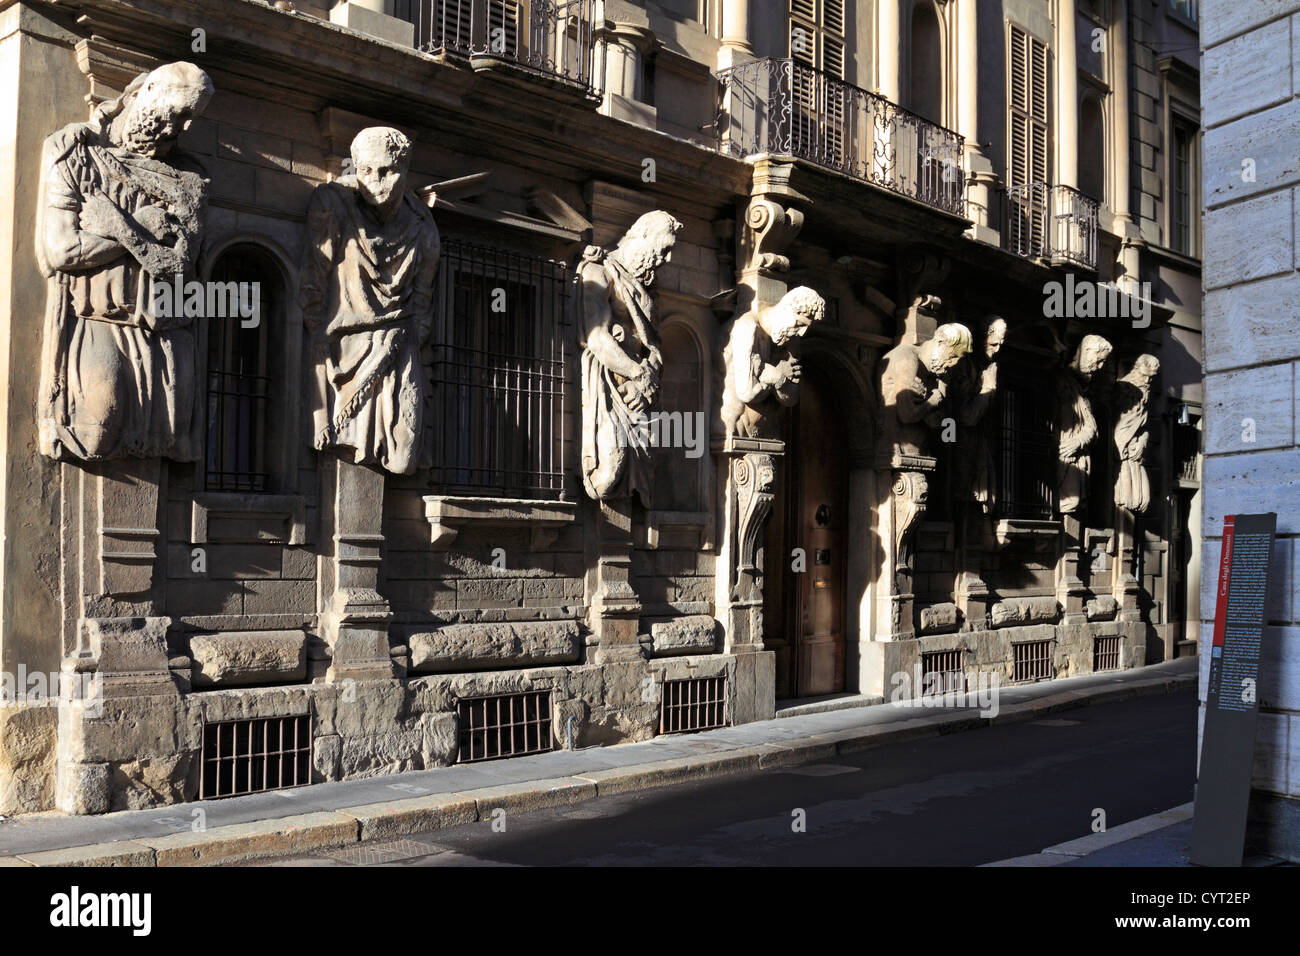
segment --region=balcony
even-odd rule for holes
[[[491,65],[493,61],[513,64],[540,75],[588,92],[593,89],[593,20],[597,0],[396,0],[395,15],[415,25],[415,46],[425,53],[468,57],[475,68]]]
[[[1004,245],[1007,250],[1026,258],[1041,259],[1053,265],[1072,265],[1095,271],[1097,264],[1098,202],[1072,187],[1042,183],[1007,187],[1004,222]]]
[[[962,163],[963,139],[958,134],[932,123],[876,95],[788,58],[765,58],[720,71],[723,101],[718,126],[720,151],[741,158],[767,153],[793,156],[953,214],[963,215],[965,178]]]

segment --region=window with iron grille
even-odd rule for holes
[[[258,323],[252,327],[245,327],[238,314],[207,319],[207,422],[205,484],[207,490],[239,492],[264,492],[270,490],[270,469],[267,458],[267,411],[272,394],[269,340],[270,330],[282,325],[283,287],[280,270],[268,253],[254,245],[242,244],[225,251],[214,264],[209,278],[212,283],[250,283],[257,283]]]
[[[310,714],[242,719],[202,723],[202,762],[199,799],[213,799],[290,788],[311,783],[312,760],[312,724]]]
[[[466,763],[546,752],[553,750],[553,740],[550,691],[534,691],[512,694],[460,699],[457,704],[459,731],[458,763]]]
[[[1181,481],[1200,481],[1200,455],[1201,435],[1199,427],[1200,417],[1187,412],[1187,422],[1177,421],[1173,424],[1173,461],[1176,475]]]
[[[1119,668],[1120,652],[1120,635],[1108,635],[1094,637],[1093,671],[1115,670]]]
[[[954,650],[922,653],[922,675],[921,690],[923,695],[935,695],[965,692],[965,675],[962,669],[962,650]]]
[[[435,426],[433,481],[444,491],[519,498],[563,498],[567,340],[571,333],[566,314],[567,274],[562,263],[448,239],[443,246],[432,346]]]
[[[691,732],[727,726],[728,721],[726,679],[723,675],[718,677],[665,680],[662,684],[660,734]]]
[[[1046,520],[1053,517],[1056,497],[1058,445],[1054,429],[1055,389],[1044,377],[1019,374],[1027,370],[1000,368],[1000,384],[995,408],[997,428],[996,477],[998,516],[1005,518]]]
[[[1194,23],[1199,22],[1199,0],[1169,0],[1169,5],[1172,10],[1179,15]]]
[[[1034,681],[1051,678],[1055,675],[1052,666],[1052,640],[1044,640],[1013,644],[1013,680],[1017,682],[1026,681]]]

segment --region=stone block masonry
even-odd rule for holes
[[[1294,97],[1300,94],[1300,76],[1276,65],[1294,62],[1300,33],[1300,2],[1206,0],[1201,4],[1205,110],[1204,177],[1206,247],[1205,276],[1205,450],[1204,569],[1217,567],[1226,514],[1277,511],[1279,518],[1260,674],[1260,717],[1256,744],[1249,838],[1260,851],[1300,860],[1300,845],[1287,836],[1300,828],[1300,631],[1294,581],[1297,542],[1300,538],[1300,452],[1296,431],[1295,367],[1300,356],[1295,307],[1298,277],[1295,242],[1296,192],[1300,184],[1300,165],[1294,160],[1299,124]],[[1216,607],[1214,582],[1202,581],[1202,632],[1211,629]],[[1202,641],[1201,702],[1204,711],[1210,642]]]

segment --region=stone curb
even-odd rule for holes
[[[78,866],[83,867],[220,865],[381,840],[492,819],[494,810],[516,813],[580,803],[594,798],[753,771],[812,763],[893,743],[1034,719],[1054,712],[1139,697],[1171,693],[1197,684],[1198,674],[1139,680],[1116,687],[1065,691],[1034,700],[1000,706],[996,717],[938,712],[902,720],[810,736],[803,739],[747,747],[462,792],[436,794],[216,828],[205,831],[0,856],[0,866]]]

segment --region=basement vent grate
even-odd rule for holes
[[[929,652],[921,654],[922,664],[921,691],[923,695],[934,695],[965,692],[965,677],[962,667],[962,650],[956,650]]]
[[[462,699],[458,701],[459,739],[458,762],[464,763],[527,755],[551,751],[553,744],[550,690]]]
[[[1053,677],[1051,640],[1013,644],[1014,681],[1036,681]]]
[[[311,780],[312,753],[311,714],[202,722],[202,763],[199,799],[213,799],[285,789],[308,784]]]
[[[1117,670],[1119,666],[1120,654],[1120,635],[1115,635],[1097,636],[1094,640],[1093,671]]]
[[[662,687],[660,733],[665,734],[690,732],[727,726],[726,676],[718,677],[665,680]]]

